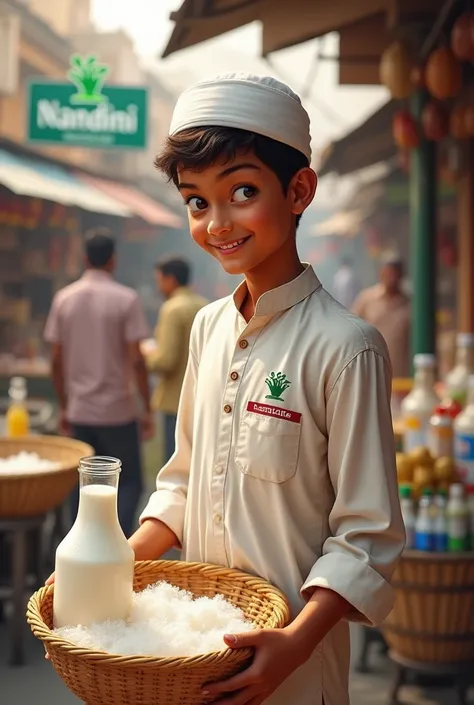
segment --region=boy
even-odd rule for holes
[[[236,74],[197,84],[178,98],[168,140],[156,164],[177,186],[187,206],[192,238],[231,274],[244,274],[244,280],[232,297],[208,305],[197,314],[191,335],[189,359],[178,412],[176,453],[158,475],[157,488],[141,517],[141,527],[131,539],[138,560],[156,558],[174,546],[181,546],[184,559],[234,567],[270,580],[289,597],[293,621],[286,629],[225,636],[229,648],[255,647],[255,657],[250,669],[222,683],[206,686],[210,700],[232,705],[348,705],[349,637],[347,619],[376,624],[385,618],[392,605],[392,591],[388,583],[405,541],[398,499],[390,405],[391,372],[387,348],[377,331],[341,307],[321,286],[312,268],[299,260],[296,244],[297,222],[314,197],[317,178],[311,167],[309,119],[298,98],[288,87],[271,78]]]

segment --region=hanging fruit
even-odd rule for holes
[[[466,106],[459,104],[453,108],[450,118],[450,132],[453,137],[458,140],[464,140],[469,138],[469,134],[466,123]]]
[[[381,83],[387,87],[393,99],[401,99],[409,97],[413,91],[413,85],[411,81],[411,74],[413,67],[413,62],[410,54],[405,45],[398,41],[395,41],[382,53],[379,70]]]
[[[449,133],[449,113],[443,104],[433,99],[424,106],[421,116],[421,123],[424,135],[429,140],[438,142],[443,140]]]
[[[441,47],[432,52],[428,59],[426,66],[426,86],[433,97],[443,100],[452,97],[456,97],[460,92],[462,84],[462,72],[461,65],[452,52],[448,47]]]
[[[461,61],[474,61],[474,13],[466,12],[461,15],[454,24],[451,34],[451,48],[455,57]]]
[[[409,111],[405,110],[400,110],[395,115],[393,121],[393,134],[396,144],[402,149],[412,149],[417,147],[420,142],[420,137],[418,127],[415,120]]]

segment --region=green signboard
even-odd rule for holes
[[[108,67],[100,64],[94,56],[82,57],[74,54],[71,58],[71,68],[68,74],[69,83],[61,83],[46,81],[33,81],[29,83],[28,138],[29,142],[69,145],[100,149],[106,148],[125,149],[145,149],[147,141],[147,128],[148,96],[146,88],[104,85],[109,71]]]

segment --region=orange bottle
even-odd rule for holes
[[[20,437],[28,435],[30,430],[30,419],[26,404],[27,396],[27,391],[26,380],[22,377],[15,377],[11,379],[9,391],[11,402],[6,414],[6,435],[11,438]]]

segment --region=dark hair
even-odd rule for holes
[[[88,231],[85,236],[85,250],[88,261],[93,268],[103,268],[109,263],[115,252],[115,240],[111,232],[106,228],[97,228]]]
[[[162,151],[155,160],[155,166],[178,186],[178,169],[182,168],[199,171],[220,161],[226,163],[233,160],[239,152],[244,153],[253,152],[257,158],[276,174],[286,195],[291,179],[301,169],[309,166],[307,157],[296,149],[273,139],[247,130],[217,126],[188,128],[175,135],[168,136]],[[296,217],[296,225],[298,225],[301,215]]]
[[[189,282],[191,278],[191,269],[189,263],[185,260],[179,257],[168,257],[170,258],[163,259],[157,262],[155,266],[156,269],[166,276],[173,276],[180,286],[186,286]]]

